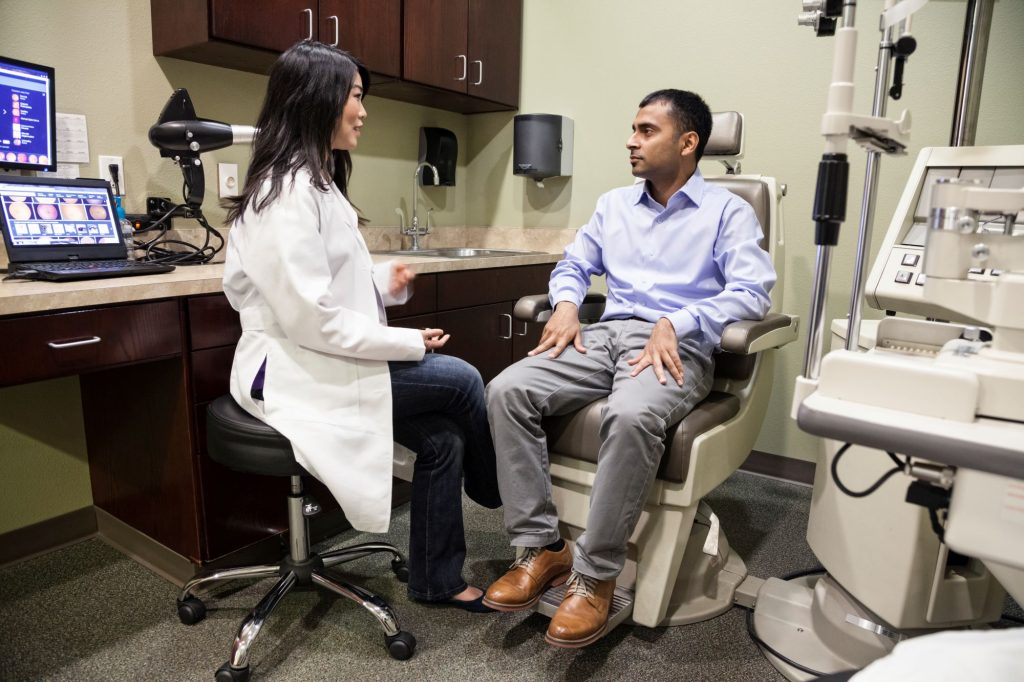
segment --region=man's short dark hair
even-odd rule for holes
[[[674,89],[664,89],[649,93],[640,103],[639,107],[643,108],[653,103],[664,102],[669,104],[670,114],[673,118],[679,135],[692,131],[698,134],[698,143],[695,155],[697,162],[701,159],[712,130],[712,117],[709,107],[700,96],[692,92]]]

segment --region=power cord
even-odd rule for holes
[[[158,233],[147,240],[133,240],[133,247],[145,252],[139,260],[148,262],[167,263],[177,265],[199,265],[209,263],[223,249],[224,240],[220,232],[209,224],[202,212],[201,207],[184,204],[179,204],[172,207],[153,223],[142,229],[138,230],[135,234],[154,232]],[[167,234],[171,226],[170,218],[185,208],[205,230],[205,238],[203,244],[198,246],[186,241],[171,238]],[[188,197],[188,187],[186,183],[183,187],[183,194]],[[216,245],[211,243],[211,239],[216,240]]]
[[[886,451],[886,453],[896,466],[886,472],[873,484],[863,491],[854,491],[849,489],[840,481],[838,471],[838,465],[841,458],[853,444],[848,442],[843,445],[837,453],[832,462],[831,469],[831,476],[837,487],[840,491],[849,496],[856,498],[866,497],[874,492],[890,478],[894,475],[905,470],[909,463],[909,456],[905,462],[901,462],[893,452]]]

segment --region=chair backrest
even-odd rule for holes
[[[724,187],[749,203],[753,209],[765,235],[760,244],[770,255],[777,274],[777,282],[771,293],[771,311],[776,312],[781,309],[783,288],[782,267],[784,260],[784,245],[781,206],[781,193],[774,178],[757,175],[744,175],[727,174],[705,178],[709,182]],[[737,111],[714,112],[712,132],[705,149],[702,161],[723,161],[728,168],[734,169],[744,153],[743,117]],[[749,378],[754,368],[755,356],[739,356],[724,352],[716,356],[715,378],[744,381]]]

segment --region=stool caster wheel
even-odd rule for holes
[[[183,624],[190,625],[196,624],[204,619],[206,615],[206,608],[204,603],[196,597],[191,597],[185,600],[177,602],[177,610],[179,619]]]
[[[391,567],[398,580],[403,583],[407,583],[410,576],[408,567],[404,559],[394,559],[391,563]]]
[[[249,666],[239,669],[232,668],[229,662],[225,662],[215,673],[215,682],[247,682],[250,677],[250,670]]]
[[[416,638],[411,634],[402,630],[393,636],[385,637],[389,655],[396,660],[407,660],[413,656],[416,644]]]

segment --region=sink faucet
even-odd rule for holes
[[[416,167],[413,176],[413,182],[411,216],[410,224],[408,228],[401,227],[400,231],[402,235],[412,236],[412,244],[409,250],[418,250],[421,248],[419,244],[419,237],[429,235],[431,226],[430,221],[432,209],[428,209],[424,227],[420,228],[417,212],[419,179],[421,169],[426,168],[431,169],[435,184],[439,184],[439,175],[437,169],[431,164],[425,161],[419,163]]]

